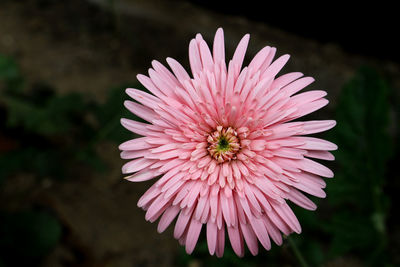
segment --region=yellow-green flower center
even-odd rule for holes
[[[225,151],[229,150],[230,145],[229,144],[229,143],[225,137],[221,137],[218,143],[217,149],[220,151]]]
[[[240,142],[236,131],[231,127],[225,128],[219,125],[216,130],[209,135],[207,139],[209,145],[207,149],[212,157],[220,163],[234,159],[236,159],[236,154],[240,148]]]

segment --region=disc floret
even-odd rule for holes
[[[237,133],[235,129],[231,127],[225,128],[222,126],[217,126],[216,130],[209,135],[207,139],[209,145],[207,149],[212,157],[220,163],[227,161],[232,161],[230,160],[236,159],[236,155],[240,148],[240,141]]]

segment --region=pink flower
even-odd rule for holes
[[[138,75],[138,79],[152,94],[135,89],[126,89],[127,94],[138,102],[126,101],[125,107],[149,123],[144,123],[125,119],[121,120],[122,125],[129,130],[144,137],[129,140],[120,145],[122,158],[131,160],[122,167],[128,181],[138,182],[158,178],[138,202],[138,206],[147,211],[145,219],[153,223],[160,217],[157,230],[162,233],[177,216],[174,235],[190,254],[194,249],[203,225],[206,231],[209,252],[221,257],[224,251],[226,230],[232,247],[237,255],[243,256],[245,243],[253,255],[258,254],[258,240],[267,251],[271,248],[271,239],[278,245],[282,245],[282,233],[288,235],[293,232],[300,233],[301,227],[287,200],[309,210],[315,210],[317,206],[300,191],[323,198],[325,183],[321,177],[334,177],[331,170],[310,158],[333,160],[334,156],[328,151],[338,149],[335,144],[321,139],[302,136],[328,130],[336,125],[334,120],[311,121],[292,121],[328,105],[325,91],[312,91],[296,94],[315,80],[298,72],[275,77],[289,59],[289,55],[283,55],[273,62],[276,49],[268,46],[259,51],[247,67],[241,68],[249,39],[248,34],[243,37],[227,67],[225,61],[223,29],[216,31],[212,54],[199,33],[189,44],[189,55],[192,78],[175,59],[166,58],[172,73],[158,61],[153,61],[148,76]]]

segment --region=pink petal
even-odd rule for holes
[[[207,225],[207,241],[209,253],[212,255],[215,253],[217,245],[217,229],[218,231],[216,224],[212,222],[208,222]]]
[[[291,229],[297,233],[300,233],[301,231],[301,227],[297,218],[294,214],[293,212],[287,204],[285,203],[286,204],[277,205],[279,204],[273,205],[273,207],[274,209],[281,218],[289,225]]]
[[[260,72],[263,73],[264,73],[267,68],[269,67],[275,56],[277,49],[275,47],[271,47],[270,51],[268,55],[262,64],[260,68]]]
[[[334,176],[333,172],[328,168],[321,164],[311,160],[307,159],[304,159],[299,162],[299,166],[302,170],[319,175],[324,177],[331,178]]]
[[[137,150],[148,149],[153,147],[153,146],[147,143],[145,137],[141,137],[143,138],[138,138],[127,141],[121,144],[119,147],[120,150],[130,150],[132,151]]]
[[[327,151],[312,150],[308,150],[305,156],[313,158],[321,159],[326,160],[330,160],[330,161],[335,159],[334,155],[331,153]]]
[[[154,95],[158,97],[162,97],[165,96],[160,90],[153,82],[150,78],[141,74],[140,74],[136,76],[138,77],[137,78],[142,85],[146,88]],[[151,73],[154,75],[155,75],[155,71],[151,69],[149,69],[149,73]]]
[[[250,73],[250,75],[254,74],[255,72],[259,70],[263,63],[266,59],[271,50],[271,47],[267,46],[266,46],[258,52],[250,63],[248,68],[253,70],[253,73]]]
[[[145,219],[150,221],[153,222],[159,217],[166,208],[166,207],[170,205],[165,205],[171,200],[167,199],[166,199],[161,195],[155,199],[148,209],[145,216]]]
[[[193,251],[197,242],[202,226],[202,222],[201,224],[199,221],[192,219],[190,224],[186,238],[186,253],[191,254]]]
[[[185,81],[190,80],[190,77],[186,71],[179,62],[178,63],[175,59],[167,57],[169,58],[165,59],[167,60],[167,62],[171,68],[176,77],[182,85],[184,82]]]
[[[239,257],[243,257],[244,255],[244,249],[243,238],[238,226],[234,227],[227,227],[228,234],[230,241],[231,244],[234,251]]]
[[[311,200],[306,197],[296,189],[292,188],[290,192],[288,194],[288,199],[297,205],[303,208],[310,210],[314,210],[317,208],[315,204]]]
[[[126,93],[131,97],[145,106],[149,107],[150,108],[157,108],[159,103],[161,103],[159,99],[154,96],[153,96],[142,91],[136,89],[128,88],[127,90],[126,88]]]
[[[222,228],[217,230],[217,238],[216,255],[219,259],[220,258],[223,256],[225,243],[225,228],[223,224],[222,227]]]
[[[283,55],[273,62],[262,75],[260,79],[264,79],[266,77],[275,77],[287,62],[289,60],[290,56],[288,55]]]
[[[289,227],[287,223],[279,216],[275,210],[272,210],[267,212],[267,215],[269,219],[280,231],[286,235],[289,235],[292,231]]]
[[[124,174],[129,173],[131,173],[139,171],[155,163],[155,161],[150,159],[140,158],[141,159],[137,159],[130,161],[127,163],[122,167],[122,171]]]
[[[147,154],[148,154],[148,150],[143,150],[131,151],[127,150],[129,151],[122,151],[120,154],[121,158],[124,159],[132,159],[136,158],[143,157]]]
[[[299,79],[282,88],[282,91],[287,93],[290,96],[296,93],[304,88],[310,84],[315,81],[315,79],[311,77],[306,77]],[[294,73],[292,77],[289,78],[293,78],[297,76],[301,77],[302,75],[299,74],[295,76]],[[289,81],[289,80],[290,79],[286,80]]]
[[[124,102],[124,106],[130,111],[137,116],[149,122],[150,122],[153,120],[158,118],[158,115],[151,109],[147,107],[131,101],[128,100]]]
[[[191,217],[191,213],[187,213],[183,211],[181,211],[176,222],[174,232],[174,237],[177,239],[179,239],[182,235],[187,227],[189,221]]]
[[[232,225],[233,218],[230,217],[230,214],[228,201],[224,194],[220,194],[220,201],[219,201],[223,216],[228,227]]]
[[[317,133],[321,132],[326,131],[332,128],[336,125],[336,121],[332,120],[323,120],[321,121],[310,121],[304,122],[303,126],[303,130],[304,129],[302,134],[310,134]]]
[[[263,216],[264,224],[267,230],[269,235],[274,242],[278,245],[281,245],[282,243],[282,236],[278,229],[275,226],[269,219],[267,216]]]
[[[327,150],[332,151],[330,150],[335,150],[338,148],[336,144],[333,143],[322,139],[311,137],[297,137],[292,139],[302,141],[305,143],[296,147],[298,148],[310,150]]]
[[[224,35],[223,30],[222,28],[218,28],[215,35],[213,47],[213,53],[214,63],[216,64],[220,62],[225,62],[225,54]]]
[[[126,180],[133,182],[140,182],[149,180],[154,178],[159,175],[158,170],[152,170],[144,169],[132,175],[125,177]]]
[[[137,207],[143,207],[153,200],[156,197],[161,193],[160,189],[154,185],[153,185],[146,191],[138,201],[137,205],[139,206]]]
[[[202,64],[200,55],[199,48],[195,39],[193,39],[190,41],[189,48],[189,57],[190,65],[193,75],[195,76],[200,72],[201,72],[203,67]]]
[[[170,206],[163,214],[159,222],[157,230],[160,233],[164,232],[166,229],[171,223],[177,215],[179,213],[180,209],[178,206],[172,205],[174,206]]]
[[[167,83],[170,88],[175,88],[175,87],[180,85],[180,84],[177,79],[164,65],[159,62],[155,60],[153,60],[152,63],[152,65],[154,69],[163,80]],[[168,91],[170,92],[166,93],[168,96],[172,96],[174,95],[172,91]]]
[[[271,88],[280,88],[285,86],[291,83],[295,80],[303,76],[303,74],[299,72],[291,72],[293,73],[289,73],[282,75],[274,80],[271,86]],[[281,90],[283,91],[287,91],[289,90],[283,89]]]
[[[200,51],[200,54],[204,70],[205,69],[212,70],[213,66],[213,61],[211,53],[209,48],[207,44],[204,40],[201,40],[199,47]]]
[[[314,91],[309,91],[295,95],[291,97],[291,101],[297,104],[298,105],[311,102],[322,98],[326,96],[328,94],[324,91],[320,90],[312,90]]]
[[[258,253],[258,244],[257,237],[254,232],[250,224],[245,224],[241,223],[240,225],[243,236],[250,251],[253,256],[257,255]]]
[[[241,40],[238,45],[234,53],[232,60],[233,63],[237,65],[240,70],[244,59],[244,58],[247,48],[250,36],[249,34],[246,34]]]
[[[271,246],[270,240],[268,234],[268,233],[262,220],[262,219],[257,218],[253,217],[248,219],[251,225],[253,230],[257,237],[260,242],[266,250],[270,250]]]
[[[134,133],[145,136],[148,131],[146,128],[147,124],[131,120],[123,118],[122,118],[120,122],[125,128]]]
[[[304,116],[313,112],[320,109],[328,104],[329,102],[327,99],[323,98],[309,103],[307,102],[297,106],[297,112],[292,115],[290,119],[295,119]]]

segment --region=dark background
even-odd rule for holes
[[[228,1],[188,1],[90,0],[86,1],[26,0],[21,1],[1,0],[0,8],[0,266],[265,266],[300,266],[295,250],[301,253],[309,266],[399,266],[400,235],[399,222],[396,216],[399,197],[399,142],[400,72],[395,9],[383,2],[351,6],[347,3],[322,2],[318,4],[246,1],[239,4]],[[337,143],[340,149],[335,152],[336,162],[326,164],[335,171],[335,178],[327,181],[327,199],[312,198],[318,205],[317,211],[311,213],[293,206],[303,229],[303,234],[293,236],[293,240],[253,258],[248,251],[244,259],[238,259],[227,244],[224,259],[208,256],[205,239],[201,238],[193,255],[188,256],[172,236],[173,226],[161,235],[156,232],[157,225],[144,221],[144,213],[136,205],[138,199],[153,182],[131,183],[123,180],[120,169],[124,162],[119,157],[118,144],[133,137],[118,124],[121,117],[134,118],[123,107],[126,87],[140,87],[135,77],[139,73],[146,73],[153,58],[165,64],[165,57],[177,58],[188,69],[188,43],[199,31],[210,45],[217,27],[224,27],[228,59],[243,34],[250,33],[251,37],[246,62],[265,45],[277,46],[279,56],[287,52],[293,56],[282,72],[300,71],[317,79],[309,88],[326,90],[331,104],[306,119],[337,119],[338,125],[332,131],[318,136]]]
[[[241,4],[232,4],[231,1],[212,1],[192,0],[192,2],[200,6],[225,14],[235,15],[245,17],[251,20],[260,22],[277,27],[285,31],[316,40],[320,43],[335,43],[339,45],[347,52],[355,54],[360,54],[377,58],[397,61],[400,59],[398,49],[399,44],[395,27],[397,23],[396,8],[385,1],[356,3],[346,2],[332,2],[320,1],[316,2],[302,1],[291,2],[273,1],[266,2],[264,7],[262,2],[253,0],[249,0]]]

